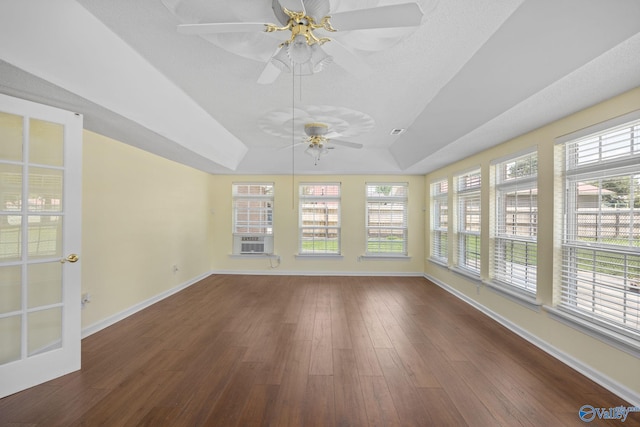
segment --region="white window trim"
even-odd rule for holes
[[[273,254],[273,247],[274,231],[273,220],[274,210],[275,184],[272,182],[263,182],[252,181],[248,182],[232,182],[232,225],[233,247],[230,256],[242,258],[254,258],[262,256],[275,257],[279,257]],[[260,201],[266,201],[271,203],[271,220],[266,227],[270,230],[266,232],[238,232],[237,229],[238,226],[237,221],[236,203],[241,200]],[[261,236],[270,239],[270,245],[264,248],[268,252],[247,253],[239,253],[237,247],[239,244],[236,240],[248,236]],[[237,194],[236,191],[237,186],[271,186],[271,194]]]
[[[564,323],[591,336],[607,343],[636,357],[640,357],[640,331],[629,331],[598,317],[593,317],[564,305],[562,300],[558,300],[553,307],[544,307],[551,317]],[[569,168],[566,159],[563,165],[563,187],[565,188],[563,200],[563,216],[565,216],[568,209],[566,197],[567,193],[566,186],[569,181],[578,182],[582,180],[602,178],[618,175],[632,175],[637,174],[638,155],[608,159],[590,164]],[[556,144],[562,146],[563,152],[563,157],[565,157],[566,144],[603,133],[640,120],[640,109],[632,112],[560,137],[555,140]],[[564,243],[567,231],[565,222],[561,232],[562,242],[562,248],[576,248],[580,246],[579,242]],[[603,244],[594,245],[589,243],[581,245],[596,251],[601,249],[605,251],[613,248]],[[565,284],[559,278],[556,291],[561,292]],[[640,252],[631,248],[632,255],[637,256]]]
[[[408,210],[409,198],[408,194],[409,186],[408,182],[367,182],[365,185],[365,242],[366,246],[365,250],[365,254],[359,258],[363,260],[368,259],[388,260],[411,259],[408,255],[408,241],[409,237],[408,224]],[[401,202],[403,206],[404,227],[384,227],[370,226],[368,222],[368,206],[370,202],[382,202],[397,203]],[[400,253],[396,252],[369,252],[368,241],[369,229],[375,229],[377,228],[402,229],[404,234],[403,245],[404,251]],[[395,196],[373,197],[368,196],[368,188],[372,186],[397,186],[405,188],[405,196]]]
[[[429,244],[429,260],[443,266],[448,266],[449,262],[449,258],[448,253],[443,256],[434,256],[435,246],[435,234],[444,232],[448,240],[449,236],[449,226],[451,223],[451,213],[448,205],[450,192],[449,191],[450,187],[448,178],[443,178],[432,181],[429,185],[430,187],[431,211],[430,232],[431,234]],[[436,212],[436,201],[448,206],[447,207],[448,225],[446,229],[436,229],[435,225],[436,219],[439,215],[439,212]],[[442,182],[447,182],[447,193],[442,193],[434,194],[433,191],[435,185]],[[449,245],[447,241],[447,253],[449,250]]]
[[[537,249],[537,232],[535,238],[519,237],[504,235],[498,230],[498,220],[505,217],[498,203],[498,193],[506,193],[521,190],[537,190],[538,174],[530,174],[525,177],[504,181],[498,169],[505,163],[534,155],[537,161],[537,145],[528,149],[506,156],[491,161],[492,173],[491,183],[492,187],[491,196],[492,200],[491,219],[492,224],[490,236],[491,242],[491,250],[489,256],[489,263],[490,279],[484,282],[489,288],[509,298],[514,299],[526,307],[539,310],[540,304],[537,300],[537,283],[533,283],[534,289],[529,289],[525,286],[512,284],[495,276],[497,249],[497,242],[501,241],[531,243],[535,244]]]
[[[298,194],[299,198],[298,205],[298,252],[294,257],[299,258],[309,259],[316,258],[321,259],[334,258],[342,258],[342,240],[341,236],[342,232],[341,225],[342,221],[341,217],[342,211],[342,186],[340,182],[300,182],[298,188]],[[303,227],[302,222],[302,214],[303,216],[302,206],[304,202],[337,202],[338,207],[337,218],[338,225],[334,226]],[[338,234],[337,243],[337,252],[306,252],[302,250],[303,244],[303,230],[308,228],[325,229],[337,229]],[[337,186],[339,190],[339,195],[311,196],[302,195],[302,188],[306,186]]]
[[[620,125],[640,119],[640,110],[636,110],[626,114],[610,119],[564,135],[558,137],[554,140],[556,145],[562,145],[568,142],[582,138]]]
[[[454,209],[455,211],[455,239],[456,243],[455,252],[455,263],[453,269],[466,276],[479,280],[481,276],[481,266],[479,265],[477,270],[462,264],[461,249],[460,244],[461,236],[475,236],[481,240],[482,236],[481,230],[477,231],[461,231],[461,210],[460,208],[461,200],[477,196],[482,205],[482,170],[480,166],[468,169],[464,171],[454,174],[453,179],[455,199]],[[480,184],[471,188],[460,189],[460,179],[468,175],[472,175],[480,174]],[[482,261],[482,254],[480,251],[479,256],[480,265]],[[482,210],[480,213],[480,222],[479,227],[481,227]]]

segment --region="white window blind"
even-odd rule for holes
[[[448,179],[442,179],[431,184],[431,258],[439,262],[448,263],[448,227],[449,223],[448,206]]]
[[[636,338],[640,338],[640,166],[640,119],[564,143],[565,161],[565,179],[562,275],[560,306],[597,324]]]
[[[495,189],[493,239],[492,267],[491,280],[495,282],[534,294],[536,293],[537,270],[537,170],[537,152],[533,152],[498,162],[494,165]]]
[[[339,183],[312,183],[308,184],[300,184],[299,189],[299,254],[340,254],[341,216],[340,208],[341,202],[341,187]]]
[[[273,227],[272,223],[273,215],[274,187],[273,183],[232,183],[233,209],[233,234],[273,235]]]
[[[478,169],[473,171],[462,174],[455,177],[457,196],[457,266],[479,276],[480,272],[480,259],[481,253],[480,249],[481,207],[481,171]]]
[[[407,223],[408,183],[366,183],[366,222],[367,244],[366,253],[370,255],[407,255],[407,238],[408,234]]]

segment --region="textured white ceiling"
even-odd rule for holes
[[[281,74],[272,85],[261,85],[256,82],[265,65],[261,59],[269,56],[286,36],[279,34],[203,37],[178,34],[176,26],[182,23],[235,21],[275,22],[270,0],[166,0],[166,5],[160,0],[31,0],[2,0],[0,8],[0,92],[77,111],[85,115],[85,127],[165,157],[214,173],[262,174],[287,173],[347,173],[423,174],[640,85],[640,3],[636,0],[419,0],[425,14],[422,25],[409,30],[366,30],[335,33],[335,44],[353,52],[314,76],[292,78],[291,74]],[[301,139],[303,120],[293,120],[300,130],[279,132],[264,123],[277,112],[286,114],[294,107],[302,110],[324,106],[335,115],[330,121],[358,125],[358,113],[374,122],[366,131],[341,134],[341,139],[363,144],[362,150],[337,145],[316,167],[304,151],[304,144],[285,149]],[[334,13],[355,8],[400,3],[408,0],[331,0],[328,8]],[[407,128],[401,136],[390,135],[393,128]],[[292,123],[278,118],[282,127]]]

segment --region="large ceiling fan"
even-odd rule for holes
[[[269,59],[266,66],[258,80],[259,83],[266,84],[273,82],[283,70],[303,75],[316,73],[333,60],[347,68],[351,68],[354,62],[350,51],[328,36],[335,32],[370,29],[413,27],[420,25],[424,14],[419,4],[412,2],[330,13],[330,0],[272,0],[271,8],[276,19],[281,25],[262,22],[221,22],[187,23],[178,26],[178,31],[183,34],[189,34],[205,36],[234,33],[287,33],[287,38],[281,42]],[[163,0],[169,9],[178,14],[178,3],[182,0]]]

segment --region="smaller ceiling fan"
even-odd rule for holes
[[[286,138],[292,140],[291,144],[281,147],[280,150],[289,149],[301,145],[307,145],[306,153],[314,157],[316,164],[321,156],[325,154],[336,145],[358,149],[363,148],[362,144],[343,140],[342,138],[352,138],[370,132],[375,126],[375,122],[372,117],[365,113],[347,108],[328,105],[307,105],[292,109],[273,110],[264,115],[259,121],[259,127],[265,132],[274,136]]]
[[[329,124],[313,122],[304,124],[305,133],[308,137],[301,143],[294,145],[305,144],[309,144],[305,152],[305,153],[313,157],[316,166],[322,156],[328,153],[328,150],[334,148],[326,143],[330,143],[358,149],[363,148],[362,144],[334,139],[333,140],[332,135],[338,135],[335,133],[329,133]]]

